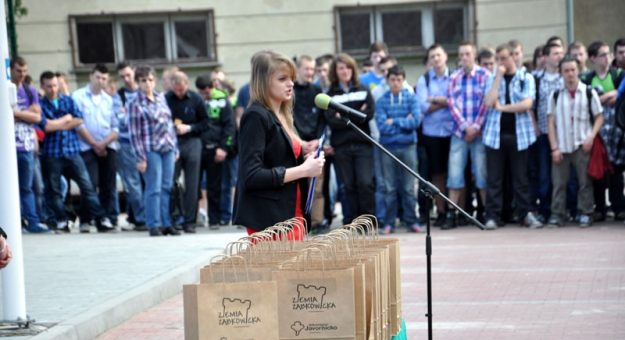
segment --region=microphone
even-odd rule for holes
[[[323,93],[321,93],[316,96],[314,101],[316,106],[321,109],[326,110],[330,108],[336,111],[349,118],[361,123],[366,120],[366,115],[359,111],[353,109],[347,106],[332,100],[331,97]]]

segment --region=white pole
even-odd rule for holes
[[[0,26],[0,57],[5,65],[5,74],[0,76],[0,92],[0,160],[2,164],[0,168],[0,204],[0,225],[8,235],[8,242],[12,249],[13,257],[8,266],[0,271],[2,278],[3,319],[7,321],[26,321],[24,274],[19,192],[14,126],[14,116],[9,103],[9,96],[8,83],[10,78],[8,45],[6,24],[5,1],[3,1],[0,10],[0,17],[4,19]]]

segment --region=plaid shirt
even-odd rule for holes
[[[155,92],[155,102],[150,101],[144,93],[140,92],[134,100],[129,105],[129,128],[131,145],[134,153],[138,160],[143,161],[147,159],[146,152],[152,152],[165,153],[171,151],[177,151],[177,140],[172,119],[172,114],[163,94]]]
[[[625,137],[622,137],[625,132],[616,125],[615,108],[614,106],[603,106],[603,111],[604,123],[600,130],[600,134],[605,144],[607,152],[612,163],[618,165],[625,164]]]
[[[487,84],[490,73],[487,69],[475,65],[469,74],[465,73],[464,68],[454,71],[450,77],[449,81],[448,96],[448,102],[451,113],[454,120],[454,134],[458,137],[464,139],[464,130],[469,126],[473,125],[479,129],[483,126],[486,113],[486,108],[484,100],[487,90]]]
[[[528,98],[535,99],[535,84],[533,76],[523,69],[518,69],[510,83],[510,104],[516,104]],[[537,140],[532,119],[529,110],[523,112],[515,113],[517,145],[517,149],[521,151],[526,149]],[[490,108],[487,116],[483,139],[484,145],[494,149],[499,149],[500,145],[501,112]],[[498,101],[503,104],[506,103],[506,82],[502,78],[498,91]],[[488,88],[492,87],[495,76],[491,76],[488,83]]]
[[[39,154],[45,157],[56,158],[71,158],[76,156],[80,153],[80,149],[76,130],[72,129],[63,131],[47,132],[43,143],[43,147]],[[69,113],[75,118],[83,119],[83,116],[76,106],[74,100],[70,97],[59,93],[58,98],[58,108],[50,101],[45,97],[40,98],[40,104],[42,112],[42,119],[39,125],[43,131],[48,120],[54,120],[62,117]]]

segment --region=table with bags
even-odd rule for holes
[[[183,286],[185,340],[258,340],[333,339],[366,340],[400,340],[407,339],[401,311],[400,246],[398,238],[378,238],[376,217],[360,216],[351,223],[329,233],[300,241],[289,240],[286,236],[301,219],[294,219],[281,223],[227,245],[226,254],[214,257],[209,264],[200,270],[200,283]]]

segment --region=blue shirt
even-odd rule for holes
[[[77,156],[80,151],[76,130],[72,129],[63,131],[47,132],[45,137],[40,155],[44,157],[57,158],[71,158]],[[40,104],[42,112],[42,119],[39,125],[44,132],[48,120],[53,120],[61,118],[67,114],[71,114],[75,118],[83,119],[82,114],[77,108],[74,101],[71,97],[59,93],[58,99],[50,101],[45,97],[40,98]]]
[[[422,129],[424,135],[434,137],[448,137],[452,135],[454,126],[454,121],[448,106],[429,113],[428,112],[431,104],[426,99],[431,96],[440,97],[448,97],[449,75],[449,69],[446,67],[443,77],[439,78],[433,70],[428,71],[429,75],[429,86],[426,86],[425,76],[421,76],[417,83],[417,94],[421,107],[421,111],[423,116]]]
[[[415,94],[406,89],[402,89],[396,96],[389,90],[375,103],[376,113],[375,117],[380,131],[380,143],[388,147],[402,147],[416,144],[417,140],[417,136],[416,131],[420,123],[421,112],[420,111],[418,100]],[[392,124],[387,124],[387,119],[393,119]]]
[[[250,84],[248,83],[240,87],[237,99],[236,107],[241,107],[245,108],[249,105],[250,99]]]
[[[105,92],[101,91],[100,96],[100,100],[97,104],[94,100],[94,96],[91,91],[88,85],[72,93],[72,96],[78,109],[83,115],[83,124],[77,128],[77,132],[83,128],[87,128],[90,133],[96,141],[102,141],[112,132],[119,133],[119,125],[117,117],[113,110],[113,98]],[[80,137],[79,143],[81,152],[87,151],[93,148]],[[117,150],[117,144],[112,142],[108,147]]]
[[[510,92],[510,104],[516,104],[528,98],[534,99],[536,90],[533,76],[523,69],[518,69],[511,81],[509,86]],[[528,109],[526,112],[515,113],[516,117],[515,129],[517,141],[517,149],[520,151],[525,150],[536,141],[536,135],[532,119]],[[483,130],[483,144],[493,149],[500,149],[501,121],[502,112],[498,111],[493,108],[488,108],[485,126]],[[506,102],[506,82],[502,78],[498,91],[498,100],[503,106]],[[492,75],[488,80],[487,91],[492,87],[496,75]]]
[[[359,78],[361,84],[367,87],[371,90],[373,89],[380,84],[385,80],[384,76],[378,77],[375,74],[373,70],[365,74],[360,75]]]

